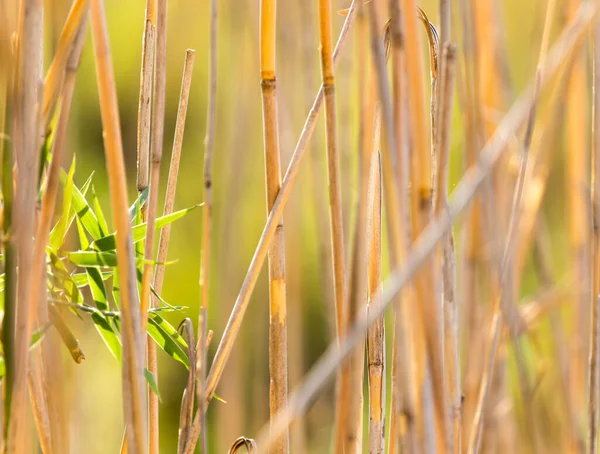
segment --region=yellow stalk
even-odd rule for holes
[[[128,211],[127,190],[116,89],[105,16],[103,0],[91,0],[91,22],[102,120],[104,131],[105,152],[108,172],[112,211],[115,217],[117,257],[121,287],[121,327],[123,350],[122,364],[123,370],[123,400],[125,420],[127,427],[127,442],[129,452],[133,454],[144,454],[147,448],[145,381],[143,373],[145,353],[143,347],[142,326],[137,289],[136,270]]]
[[[276,57],[276,0],[262,0],[260,6],[261,10],[260,31],[261,86],[262,92],[263,120],[267,207],[267,216],[271,213],[277,195],[281,188],[281,170],[279,146],[279,134],[277,112],[275,55]],[[285,260],[285,240],[283,226],[283,219],[280,218],[274,237],[269,248],[269,269],[270,291],[269,356],[270,390],[270,415],[271,419],[287,405],[287,328]],[[277,441],[272,452],[280,454],[289,452],[289,434],[287,430]]]

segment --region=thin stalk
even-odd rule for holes
[[[105,150],[113,215],[115,220],[117,257],[119,269],[121,304],[121,329],[123,349],[122,363],[123,403],[129,453],[137,454],[146,453],[147,441],[144,367],[143,330],[138,299],[135,261],[128,212],[127,189],[116,89],[105,16],[103,0],[91,0],[91,21],[102,121],[104,132]]]
[[[389,129],[393,129],[393,137],[395,142],[384,148],[383,159],[383,179],[389,235],[391,268],[396,268],[405,261],[410,242],[410,231],[408,198],[409,176],[409,159],[406,144],[407,122],[405,113],[406,97],[404,66],[404,40],[400,8],[400,3],[396,0],[390,0],[390,46],[392,65],[393,112],[392,125],[385,125]],[[417,364],[418,360],[415,349],[411,349],[409,358],[408,340],[412,333],[410,329],[414,317],[413,313],[414,289],[409,287],[403,291],[395,304],[393,345],[392,350],[392,372],[391,407],[388,451],[393,454],[402,448],[412,452],[417,449],[415,418],[405,415],[415,415],[415,403],[418,387],[415,381],[416,375],[409,372],[409,364]],[[391,171],[395,166],[396,172]]]
[[[154,307],[156,302],[150,293],[150,285],[153,273],[154,243],[155,227],[158,199],[160,171],[163,151],[165,104],[166,104],[167,38],[167,0],[158,0],[157,5],[155,71],[153,102],[152,134],[150,160],[150,181],[147,211],[147,231],[144,246],[144,256],[147,261],[143,267],[140,305],[142,317],[142,332],[146,332],[147,319],[146,315],[149,307]],[[149,403],[149,454],[159,454],[159,407],[158,396],[147,387]],[[158,378],[156,347],[153,342],[146,342],[146,336],[143,337],[142,345],[147,347],[148,369],[157,382]]]
[[[209,284],[210,252],[212,221],[212,163],[213,159],[216,130],[217,57],[217,34],[218,4],[217,0],[211,0],[210,23],[210,51],[208,88],[207,121],[205,141],[204,170],[204,194],[202,248],[200,281],[201,289],[201,306],[208,310],[209,298]]]
[[[584,407],[585,395],[586,344],[589,330],[588,310],[591,289],[590,258],[591,220],[587,190],[589,162],[587,152],[589,146],[586,131],[588,120],[586,107],[588,98],[585,54],[582,50],[575,58],[573,65],[565,107],[566,111],[565,136],[569,151],[566,166],[568,186],[569,228],[573,263],[579,291],[575,299],[575,327],[571,341],[572,357],[571,370],[573,374],[572,391],[577,408]],[[570,0],[567,4],[568,17],[573,18],[581,1]]]
[[[279,144],[279,133],[276,88],[276,15],[277,0],[262,0],[260,4],[260,57],[265,165],[265,176],[267,207],[267,217],[272,210],[274,202],[281,187],[281,170]],[[285,255],[285,242],[283,220],[281,217],[270,245],[268,265],[270,286],[269,291],[270,300],[269,313],[269,335],[270,415],[271,419],[287,405],[288,368],[287,363],[287,321]],[[276,442],[272,452],[279,454],[289,452],[289,432],[287,431]]]
[[[332,260],[334,283],[334,292],[336,323],[336,333],[338,341],[348,329],[351,317],[349,303],[346,299],[346,287],[344,239],[340,172],[337,142],[335,85],[332,50],[331,9],[331,0],[319,0],[319,26],[322,84],[325,96],[326,138],[330,218],[330,233],[332,248]],[[356,442],[357,433],[354,416],[359,414],[354,410],[358,408],[353,394],[357,389],[352,389],[352,364],[348,363],[342,370],[338,378],[334,428],[335,438],[335,453],[354,452],[352,444]],[[357,363],[354,367],[359,367]]]
[[[253,290],[267,253],[267,249],[272,239],[298,173],[301,161],[315,127],[317,115],[322,105],[324,92],[322,85],[307,118],[279,192],[264,228],[247,273],[227,324],[207,378],[205,409],[212,398],[236,339]],[[349,35],[350,30],[355,17],[357,0],[353,0],[333,54],[334,66]],[[196,413],[192,433],[192,444],[197,441],[200,429],[201,407]]]
[[[56,52],[48,70],[44,82],[44,96],[42,116],[42,133],[45,133],[51,119],[54,108],[63,88],[69,59],[73,51],[78,45],[76,40],[88,10],[89,0],[75,0],[72,5],[67,17],[56,47]]]
[[[181,88],[178,107],[178,113],[177,117],[166,192],[163,216],[173,213],[174,209],[175,199],[185,126],[192,78],[195,55],[195,51],[187,48],[185,57]],[[168,248],[170,239],[171,225],[169,224],[161,229],[160,234],[157,259],[157,264],[154,276],[153,287],[157,294],[161,295],[164,279],[165,269],[165,265],[168,255]],[[207,203],[205,199],[204,206]]]
[[[599,351],[600,335],[600,316],[599,312],[600,296],[600,208],[600,67],[600,25],[596,24],[593,29],[593,37],[592,46],[593,52],[592,93],[593,99],[592,122],[592,144],[591,189],[593,232],[593,276],[592,293],[590,303],[590,339],[588,371],[588,453],[592,454],[598,452],[598,425],[599,421],[598,408],[598,398],[600,391],[600,381],[598,368],[600,363]]]
[[[184,390],[180,410],[178,445],[177,453],[182,454],[188,440],[194,413],[193,413],[196,394],[196,367],[193,367],[198,361],[196,345],[192,323],[190,319],[186,318],[179,327],[188,345],[188,356],[190,360],[190,365],[187,384]],[[198,346],[203,349],[203,345],[199,343]]]
[[[16,319],[14,337],[14,381],[12,389],[12,400],[7,445],[9,454],[21,452],[26,449],[28,420],[26,397],[26,384],[30,342],[33,325],[29,314],[36,309],[31,307],[30,283],[36,274],[32,271],[33,251],[33,238],[35,231],[35,207],[38,189],[36,175],[39,168],[40,126],[39,106],[42,100],[43,36],[43,2],[39,0],[31,0],[21,4],[19,40],[17,50],[17,64],[14,94],[13,150],[17,168],[16,187],[12,217],[15,226],[11,230],[14,237],[19,270],[17,276],[17,298],[15,302]]]
[[[383,293],[381,302],[373,306],[372,311],[360,317],[341,344],[332,343],[307,375],[305,381],[290,397],[289,404],[285,412],[281,414],[269,429],[264,428],[259,435],[257,444],[262,453],[269,448],[270,444],[298,415],[302,414],[315,397],[363,337],[365,331],[372,325],[391,303],[399,291],[410,281],[451,227],[456,218],[470,206],[475,195],[492,172],[495,165],[506,150],[509,139],[525,122],[532,105],[536,101],[534,88],[531,83],[521,96],[513,105],[499,125],[496,132],[481,151],[477,164],[469,169],[465,175],[457,185],[447,207],[439,217],[434,217],[414,245],[404,265],[394,270],[391,275],[382,285]],[[576,49],[578,43],[597,13],[597,5],[583,3],[575,21],[563,33],[557,41],[545,62],[542,71],[542,87],[547,79],[556,72],[564,58]]]
[[[152,98],[152,86],[154,66],[155,38],[156,16],[156,0],[147,0],[146,5],[143,37],[142,40],[142,62],[140,72],[140,87],[138,107],[137,142],[137,185],[138,193],[143,192],[147,188],[149,175],[148,168],[149,164],[150,142],[150,129]]]
[[[429,222],[432,204],[432,153],[427,143],[426,120],[426,112],[423,100],[424,86],[420,41],[417,29],[416,15],[412,14],[403,15],[405,31],[407,78],[410,88],[408,92],[408,108],[410,119],[411,140],[413,145],[412,171],[411,222],[413,239],[417,238]],[[439,453],[448,452],[446,420],[446,393],[443,372],[443,357],[441,327],[441,318],[437,296],[431,283],[435,282],[433,262],[429,261],[419,274],[415,282],[416,286],[419,310],[419,323],[422,328],[433,387],[435,414]],[[416,6],[414,0],[403,0],[404,11],[416,11]],[[426,369],[421,369],[416,372],[423,375]],[[423,383],[423,378],[419,378],[417,383]],[[432,78],[435,70],[432,66]]]
[[[45,276],[45,269],[46,249],[59,186],[59,176],[66,137],[67,127],[77,71],[87,28],[88,9],[86,4],[74,41],[73,46],[65,66],[65,75],[60,114],[55,135],[52,146],[52,157],[46,180],[46,185],[36,232],[32,263],[32,270],[38,270],[41,276]],[[43,368],[42,355],[38,355],[41,363],[30,371],[28,375],[28,384],[31,397],[37,410],[34,413],[42,450],[46,454],[51,453],[53,444],[52,438],[51,421],[47,413],[48,409],[45,404],[45,412],[42,406],[46,401],[45,389],[42,385],[43,381],[40,368]],[[45,304],[46,278],[32,279],[30,289],[30,322],[33,326],[38,315],[36,308],[39,304]]]
[[[385,381],[385,329],[384,318],[382,315],[377,322],[367,331],[367,363],[369,378],[369,402],[370,406],[369,449],[370,454],[384,454],[385,424],[385,405],[386,399],[385,392],[386,388]],[[368,273],[368,309],[379,300],[381,295],[380,286],[382,279],[381,255],[382,251],[381,218],[382,205],[381,200],[381,164],[378,152],[372,154],[371,171],[369,186],[369,199],[370,221],[368,230],[369,246]]]
[[[331,15],[331,0],[319,0],[319,23],[321,50],[321,63],[322,85],[324,90],[325,102],[327,152],[330,210],[330,223],[332,243],[332,264],[334,272],[334,295],[336,311],[336,330],[338,338],[345,333],[347,313],[344,307],[345,301],[345,273],[344,242],[342,212],[339,162],[337,146],[334,65],[332,50]]]
[[[451,452],[462,453],[461,442],[461,412],[462,414],[459,350],[458,341],[458,309],[456,299],[456,284],[454,242],[453,233],[450,229],[442,245],[440,253],[441,265],[441,275],[443,294],[444,346],[445,365],[452,423],[452,442],[450,447]],[[440,89],[439,119],[437,143],[438,161],[435,203],[435,213],[438,217],[447,203],[450,154],[450,138],[456,57],[456,45],[449,43],[444,47],[441,66],[443,70]]]

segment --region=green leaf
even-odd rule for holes
[[[195,205],[195,206],[172,213],[168,215],[157,218],[155,225],[156,230],[160,229],[165,226],[183,217],[188,213],[201,205]],[[115,234],[112,234],[96,240],[89,246],[92,248],[99,251],[111,251],[116,249],[116,239]],[[144,223],[133,226],[132,233],[133,242],[136,243],[142,240],[146,237],[147,223]]]
[[[105,217],[98,199],[96,194],[94,186],[92,184],[92,202],[95,213],[98,219],[99,225],[104,235],[108,234],[109,230]]]
[[[67,257],[74,265],[82,267],[117,267],[117,255],[112,252],[79,251],[67,253]],[[142,258],[136,258],[136,262],[143,263],[157,264],[157,261],[147,261]],[[163,263],[166,265],[174,263],[173,261]]]
[[[149,193],[149,187],[146,187],[139,196],[134,203],[129,209],[129,217],[131,221],[132,222],[133,222],[136,216],[136,212],[137,210],[145,205],[147,201]]]
[[[74,157],[64,185],[63,206],[62,213],[58,223],[57,224],[50,234],[49,243],[50,247],[56,250],[63,244],[69,223],[69,214],[73,197],[74,189],[73,179],[75,168],[75,155]]]
[[[30,350],[34,349],[39,343],[43,338],[47,331],[50,326],[50,324],[46,324],[41,328],[33,332],[32,337],[30,343]]]
[[[156,313],[150,313],[148,317],[148,334],[152,337],[159,347],[167,353],[171,357],[185,365],[189,370],[189,359],[187,355],[188,346],[186,342],[173,326]]]
[[[157,395],[159,402],[163,403],[162,402],[162,401],[156,381],[154,375],[146,368],[144,368],[144,375],[154,393]]]
[[[88,286],[88,276],[86,272],[82,273],[76,273],[71,275],[71,277],[79,289]],[[100,272],[103,281],[105,281],[113,275],[112,270],[107,272]],[[0,286],[2,285],[3,279],[3,274],[0,277]]]
[[[117,361],[121,362],[121,343],[119,338],[104,315],[99,312],[91,313],[91,318],[103,341]]]
[[[69,301],[75,303],[83,303],[83,297],[76,284],[73,280],[70,274],[56,253],[48,247],[47,252],[51,262],[52,275],[56,278],[59,289],[63,290],[68,300]]]
[[[104,236],[100,223],[96,215],[89,205],[83,194],[74,186],[73,195],[72,206],[77,216],[81,221],[85,229],[91,236],[95,240]]]
[[[85,231],[82,223],[79,218],[80,217],[76,217],[76,222],[79,240],[81,249],[84,250],[88,248],[89,246],[89,241],[87,235]]]

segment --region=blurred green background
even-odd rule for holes
[[[258,45],[259,0],[219,0],[217,127],[213,182],[214,194],[210,284],[209,328],[214,330],[211,355],[216,347],[266,220]],[[321,116],[285,214],[286,262],[288,279],[290,391],[333,339],[333,308],[328,253],[327,188],[323,120]],[[197,51],[186,126],[176,202],[177,210],[203,201],[203,160],[206,117],[209,34],[208,1],[170,0],[168,18],[167,111],[159,209],[162,210],[185,52],[188,47]],[[227,403],[213,401],[209,409],[210,452],[223,452],[240,435],[253,436],[268,419],[268,287],[264,270],[253,295],[241,333],[217,392]],[[88,360],[77,366],[65,356],[64,365],[70,379],[73,410],[74,452],[98,453],[117,452],[121,440],[123,423],[121,401],[120,370],[88,320],[71,319]],[[277,43],[277,83],[283,166],[287,166],[306,116],[320,84],[317,1],[281,0],[278,6]],[[145,0],[105,0],[115,70],[131,202],[135,197],[136,134],[141,50]],[[77,154],[76,184],[81,185],[94,170],[94,183],[108,215],[110,205],[103,151],[102,131],[91,42],[89,35],[78,76],[70,124],[67,166],[73,153]],[[341,156],[346,239],[349,243],[356,190],[357,111],[356,76],[367,64],[354,61],[354,37],[344,51],[336,72],[338,129]],[[177,261],[167,267],[163,297],[170,303],[190,307],[186,314],[196,323],[199,294],[199,272],[202,211],[196,210],[173,225],[168,259]],[[535,71],[546,0],[496,2],[503,21],[510,71],[515,98]],[[175,452],[181,395],[187,378],[185,368],[161,352],[159,359],[159,386],[161,393],[161,453]],[[292,428],[292,446],[296,452],[323,452],[328,445],[333,416],[331,385],[303,420]],[[46,43],[55,43],[71,3],[66,0],[47,1]],[[454,117],[451,182],[453,186],[463,172],[464,134],[459,109]],[[434,24],[438,24],[436,0],[419,2]],[[562,224],[552,232],[558,250],[567,246]],[[560,194],[562,182],[561,164],[549,192]],[[560,217],[564,207],[558,202],[548,212],[551,220]],[[345,18],[335,14],[333,26],[335,38]],[[334,10],[349,7],[349,0],[333,0]],[[176,326],[183,314],[169,314],[168,318]],[[50,61],[53,47],[49,44],[46,62]]]

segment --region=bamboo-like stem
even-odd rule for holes
[[[121,306],[121,327],[123,350],[122,362],[123,400],[125,422],[127,426],[127,441],[129,453],[141,454],[147,451],[146,409],[144,369],[144,355],[141,320],[137,287],[136,271],[128,210],[127,191],[121,134],[115,84],[103,0],[91,0],[91,22],[102,120],[104,131],[105,152],[107,164],[112,209],[117,233],[116,237],[117,255],[119,267]]]
[[[238,333],[261,267],[266,257],[267,249],[272,239],[298,173],[301,161],[315,127],[317,115],[322,105],[324,90],[321,86],[307,118],[279,192],[267,221],[245,278],[214,358],[207,378],[206,391],[206,403],[197,410],[191,436],[192,444],[197,441],[200,429],[201,412],[205,409],[212,398],[225,366]],[[341,32],[333,54],[333,61],[335,66],[337,58],[347,39],[355,16],[357,0],[353,1]]]
[[[218,5],[217,0],[211,0],[210,5],[210,50],[208,92],[207,119],[207,127],[205,139],[204,172],[204,195],[203,218],[202,248],[200,281],[201,289],[201,306],[208,310],[209,298],[209,282],[211,235],[212,223],[212,163],[213,159],[216,129],[217,55],[217,33]]]
[[[571,338],[572,360],[571,370],[574,378],[571,383],[573,397],[578,409],[585,403],[585,380],[586,346],[589,329],[588,310],[591,288],[590,261],[591,217],[589,212],[590,205],[586,189],[589,182],[588,168],[590,164],[586,151],[589,147],[586,132],[588,121],[586,105],[588,97],[585,54],[581,51],[574,61],[565,106],[566,111],[565,136],[569,151],[566,165],[569,214],[569,228],[573,265],[576,275],[579,291],[575,299],[575,328]],[[581,1],[570,0],[567,5],[569,17],[571,19]]]
[[[33,238],[35,230],[35,207],[38,187],[36,175],[39,167],[40,127],[40,117],[39,112],[42,99],[43,41],[43,2],[39,0],[32,0],[21,3],[19,42],[17,50],[17,63],[14,95],[13,152],[15,156],[17,170],[16,187],[12,217],[14,224],[11,228],[17,250],[18,267],[15,315],[14,349],[14,378],[7,445],[7,452],[11,454],[26,451],[28,419],[26,397],[26,387],[29,352],[29,346],[33,325],[29,314],[37,309],[31,307],[30,281],[38,276],[32,271],[33,253]]]
[[[45,296],[46,286],[45,271],[46,249],[59,186],[59,175],[61,167],[62,157],[65,146],[67,127],[77,71],[87,28],[87,13],[88,9],[86,4],[77,32],[74,37],[73,49],[67,59],[65,67],[65,76],[61,106],[61,110],[56,133],[52,146],[52,158],[47,175],[45,190],[38,222],[32,261],[32,269],[38,271],[42,277],[38,279],[32,279],[30,289],[30,303],[31,311],[29,316],[32,327],[38,314],[37,305],[45,303]],[[28,385],[34,406],[38,410],[34,412],[42,451],[46,454],[53,452],[51,421],[48,415],[45,392],[42,382],[41,368],[43,368],[43,361],[28,372]],[[43,360],[40,354],[38,359]]]
[[[138,193],[143,192],[147,188],[149,175],[148,168],[149,164],[150,142],[150,124],[151,118],[152,96],[155,44],[156,12],[156,0],[147,0],[146,5],[143,37],[142,40],[142,60],[140,72],[140,87],[138,107],[137,142],[137,185]]]
[[[262,0],[260,4],[260,58],[265,165],[265,175],[267,210],[267,217],[272,210],[274,202],[281,187],[281,166],[280,161],[278,115],[276,90],[276,18],[277,0]],[[270,284],[269,289],[270,303],[269,308],[269,335],[270,415],[271,419],[287,405],[288,382],[287,351],[287,322],[285,252],[285,242],[283,220],[281,216],[270,246],[268,263]],[[272,452],[280,454],[289,452],[289,432],[285,431],[276,442]]]
[[[61,92],[61,87],[66,81],[64,80],[67,69],[68,61],[74,50],[78,45],[76,41],[81,25],[85,21],[86,13],[88,10],[89,0],[75,0],[72,5],[66,20],[56,48],[56,52],[46,75],[44,83],[44,99],[42,109],[42,133],[46,134],[46,129],[51,119],[53,110],[57,100]]]
[[[413,238],[417,238],[428,223],[431,214],[432,196],[432,158],[430,149],[426,141],[428,136],[425,123],[427,117],[423,100],[423,71],[420,50],[420,39],[417,31],[416,14],[403,14],[405,31],[407,78],[410,85],[408,92],[408,101],[412,141],[414,149],[414,156],[411,160],[413,169],[412,175],[411,220]],[[415,282],[417,292],[420,321],[418,323],[422,330],[433,387],[436,425],[438,437],[438,452],[444,453],[448,451],[446,420],[446,392],[444,384],[441,326],[441,317],[435,292],[430,282],[435,282],[433,264],[431,260],[421,271]],[[416,11],[414,0],[403,0],[404,11]],[[417,373],[424,377],[425,369],[420,367]],[[423,383],[425,379],[419,378],[416,383]],[[421,428],[418,432],[423,435]]]
[[[496,132],[481,151],[477,164],[469,169],[454,191],[447,207],[439,217],[434,217],[414,245],[404,265],[394,270],[391,276],[382,285],[384,292],[380,303],[373,306],[372,311],[360,318],[339,346],[333,342],[307,375],[304,382],[290,397],[289,404],[285,412],[281,414],[269,429],[264,428],[259,435],[257,444],[261,452],[266,452],[274,439],[299,415],[303,412],[362,338],[364,333],[378,318],[390,304],[399,291],[413,278],[451,226],[454,220],[470,206],[476,193],[481,187],[506,149],[510,137],[524,124],[532,105],[536,101],[534,87],[530,84],[519,99],[515,102],[499,125]],[[540,88],[544,86],[547,79],[557,71],[562,60],[574,50],[598,11],[598,6],[585,2],[581,7],[574,23],[567,27],[551,50],[543,66],[541,76],[542,83]]]
[[[331,13],[331,0],[319,0],[319,27],[322,83],[325,98],[326,136],[329,200],[330,232],[332,251],[336,329],[337,338],[340,339],[346,331],[351,317],[346,297],[345,257],[340,173],[337,140],[336,117],[335,80],[334,74],[332,50]],[[335,438],[334,444],[336,453],[353,452],[350,444],[355,443],[357,436],[352,404],[356,396],[352,396],[351,386],[352,364],[347,364],[341,371],[338,378],[334,428]]]
[[[400,3],[396,0],[390,0],[390,36],[392,67],[393,109],[393,124],[385,126],[393,129],[394,143],[384,148],[383,159],[383,175],[390,244],[390,260],[392,269],[399,266],[405,261],[410,242],[409,210],[408,204],[409,164],[408,152],[405,142],[407,120],[404,110],[406,99],[404,64],[404,42],[400,8]],[[415,397],[418,392],[418,387],[415,382],[416,375],[409,372],[409,364],[417,364],[416,350],[411,349],[411,357],[408,356],[411,321],[414,317],[411,303],[414,299],[413,288],[409,287],[403,291],[395,305],[392,356],[392,378],[390,427],[388,445],[388,451],[395,454],[400,448],[413,452],[417,449],[416,442],[415,418],[405,416],[415,414]],[[395,166],[397,172],[391,172]],[[405,433],[402,427],[406,426]]]
[[[335,80],[334,74],[332,50],[331,13],[331,0],[319,0],[319,26],[322,85],[324,89],[325,101],[327,161],[328,175],[330,230],[332,253],[336,330],[337,339],[340,339],[346,332],[350,318],[350,309],[347,305],[346,294],[345,257],[340,173],[337,140],[336,117]],[[352,364],[348,363],[341,371],[338,378],[334,429],[335,437],[334,444],[336,453],[353,452],[349,443],[355,443],[357,435],[352,404],[356,396],[351,395],[356,389],[351,391]]]
[[[590,303],[590,338],[588,370],[588,453],[592,454],[598,452],[598,425],[599,421],[598,408],[598,398],[600,391],[600,380],[598,367],[600,363],[600,310],[599,306],[600,302],[600,204],[600,67],[600,25],[596,24],[593,29],[592,53],[593,57],[592,86],[593,103],[592,118],[592,142],[591,189],[593,236],[593,276],[592,293]]]
[[[192,367],[198,362],[196,344],[194,337],[193,325],[190,319],[186,318],[179,327],[188,345],[188,356],[190,360],[190,365],[187,384],[184,390],[180,410],[178,441],[177,450],[178,454],[182,454],[188,440],[194,413],[193,413],[196,394],[196,367]],[[199,348],[203,347],[201,343],[198,343]]]
[[[370,406],[369,447],[370,454],[384,454],[386,389],[385,380],[385,330],[384,319],[382,315],[377,322],[370,328],[367,334],[367,362],[369,378],[369,402]],[[378,153],[373,153],[371,164],[371,172],[369,186],[370,221],[368,230],[369,246],[368,273],[368,309],[379,300],[381,295],[380,286],[382,278],[381,253],[382,244],[381,227],[381,165]]]
[[[179,100],[177,117],[167,185],[163,215],[164,216],[171,214],[174,210],[175,199],[184,133],[192,78],[195,55],[195,51],[187,48],[185,58],[181,89]],[[168,255],[168,248],[170,239],[171,225],[169,224],[161,229],[158,248],[157,262],[153,284],[154,290],[160,295],[162,291],[165,271],[165,265]]]
[[[337,334],[340,338],[344,332],[347,315],[345,305],[345,275],[344,268],[345,264],[340,177],[337,143],[335,100],[335,89],[334,66],[332,47],[331,20],[331,0],[319,0],[319,23],[321,50],[321,69],[325,100],[326,130],[330,212],[332,247],[332,264],[334,272],[334,295],[336,311],[336,323]]]
[[[146,261],[143,267],[140,303],[142,318],[142,328],[144,334],[146,330],[147,320],[146,315],[149,307],[155,307],[155,302],[150,293],[150,284],[152,280],[153,270],[155,226],[158,200],[160,169],[163,151],[165,104],[166,104],[167,28],[167,0],[158,0],[157,5],[155,67],[155,77],[154,82],[151,150],[150,155],[150,169],[149,192],[147,210],[147,231],[144,246],[144,257]],[[149,403],[149,454],[159,454],[159,407],[158,396],[147,387]],[[141,344],[147,347],[148,369],[157,382],[158,378],[158,370],[155,343],[146,341],[145,335]]]
[[[444,333],[444,349],[446,374],[452,421],[452,442],[450,446],[452,452],[458,453],[462,452],[461,443],[461,416],[462,412],[458,336],[458,311],[456,299],[456,287],[454,241],[453,233],[450,229],[442,245],[440,254],[442,274]],[[450,151],[450,137],[454,83],[456,48],[454,44],[448,43],[443,50],[441,66],[443,70],[440,89],[439,119],[437,143],[438,158],[436,175],[437,179],[435,195],[434,211],[438,217],[447,203]]]

